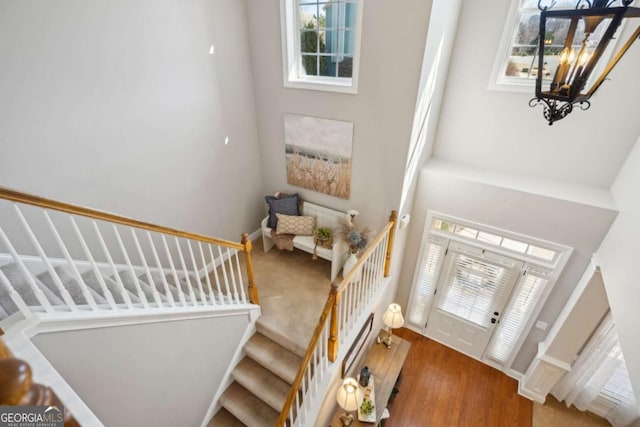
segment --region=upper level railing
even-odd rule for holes
[[[0,319],[19,311],[27,318],[37,313],[50,313],[220,306],[259,302],[251,258],[252,243],[244,233],[241,243],[233,242],[156,225],[114,214],[39,197],[0,187],[0,293],[9,297],[0,299]],[[240,259],[239,252],[245,252],[244,261]]]
[[[61,419],[65,427],[78,427],[79,424],[68,410],[62,411],[63,404],[59,399],[55,392],[49,387],[33,382],[32,373],[29,364],[22,360],[15,358],[2,339],[0,337],[0,405],[19,406],[30,406],[34,405],[47,406],[54,406],[59,410],[63,412]],[[0,336],[2,332],[0,329]]]
[[[392,249],[398,212],[392,211],[389,221],[380,233],[369,245],[353,268],[343,277],[342,281],[333,283],[319,320],[311,338],[306,352],[276,424],[276,427],[287,426],[305,426],[310,403],[315,394],[323,391],[320,385],[328,373],[329,363],[336,361],[340,343],[345,341],[352,332],[357,332],[367,317],[366,309],[383,285],[383,278],[389,276]]]

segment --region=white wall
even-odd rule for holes
[[[361,214],[359,224],[379,229],[386,221],[392,209],[398,209],[403,176],[425,45],[431,2],[422,0],[405,0],[400,8],[396,3],[383,0],[364,0],[364,11],[358,95],[283,88],[280,13],[280,0],[248,0],[249,30],[256,96],[265,194],[280,191],[299,191],[305,199],[339,210],[358,209]],[[286,112],[311,116],[354,122],[352,190],[349,201],[287,185],[286,179],[283,125],[283,117]]]
[[[636,396],[640,396],[640,342],[638,338],[638,322],[640,318],[638,308],[640,301],[640,284],[637,273],[640,256],[640,199],[638,191],[640,180],[640,141],[636,143],[614,183],[611,190],[620,212],[597,252],[597,260],[600,266],[614,321]]]
[[[537,194],[509,187],[519,182],[518,177],[497,174],[493,182],[484,175],[469,169],[459,170],[457,174],[452,172],[456,168],[441,161],[432,161],[421,171],[412,214],[413,219],[407,232],[409,236],[401,271],[398,299],[401,305],[406,306],[411,288],[427,211],[433,210],[511,231],[562,244],[575,249],[538,318],[552,324],[582,275],[593,253],[599,245],[616,215],[613,205],[609,208],[556,198],[546,194]],[[513,368],[519,372],[524,372],[535,355],[537,343],[545,337],[546,332],[534,328],[525,341],[521,350],[514,362]]]
[[[569,116],[549,127],[544,119],[541,107],[530,108],[527,103],[534,95],[534,88],[528,94],[488,91],[487,86],[511,0],[495,0],[490,5],[481,1],[464,1],[461,12],[434,152],[435,157],[470,166],[539,178],[590,185],[605,189],[609,188],[635,140],[640,133],[640,121],[636,119],[640,103],[640,80],[636,78],[640,60],[640,43],[636,42],[626,54],[594,97],[590,111],[575,111]],[[638,23],[632,23],[627,29],[634,31]]]
[[[233,355],[249,323],[249,317],[245,314],[223,317],[215,317],[39,334],[32,341],[105,426],[195,426],[201,424]]]
[[[242,232],[255,230],[261,213],[261,168],[247,32],[245,3],[234,0],[197,0],[186,2],[175,0],[94,1],[60,0],[53,2],[0,0],[0,185],[143,219],[148,221],[238,241]],[[211,44],[215,44],[215,56],[208,55]],[[225,135],[230,137],[230,145],[224,146]]]

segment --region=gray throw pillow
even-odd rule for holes
[[[277,220],[276,213],[293,216],[299,216],[299,197],[297,193],[292,195],[281,198],[278,198],[274,196],[265,196],[265,200],[269,206],[269,218],[267,224],[269,228],[275,229],[277,226]]]

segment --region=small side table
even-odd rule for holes
[[[368,427],[380,425],[382,414],[387,405],[411,345],[408,341],[394,335],[393,338],[392,347],[388,348],[383,344],[374,343],[368,352],[363,363],[360,367],[368,366],[374,378],[375,389],[376,423],[369,423],[361,422],[357,419],[350,425],[353,427],[363,426]],[[344,411],[336,405],[336,410],[331,420],[330,427],[342,427],[342,423],[339,418]],[[381,338],[386,336],[387,332],[381,329],[378,335]]]

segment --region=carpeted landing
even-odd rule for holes
[[[221,396],[220,403],[222,407],[209,423],[208,427],[221,426],[273,426],[283,405],[330,291],[330,262],[322,259],[312,260],[312,254],[301,251],[280,251],[275,248],[264,254],[261,239],[254,243],[252,258],[262,314],[256,325],[258,331],[244,347],[245,356],[232,372],[233,382]]]

